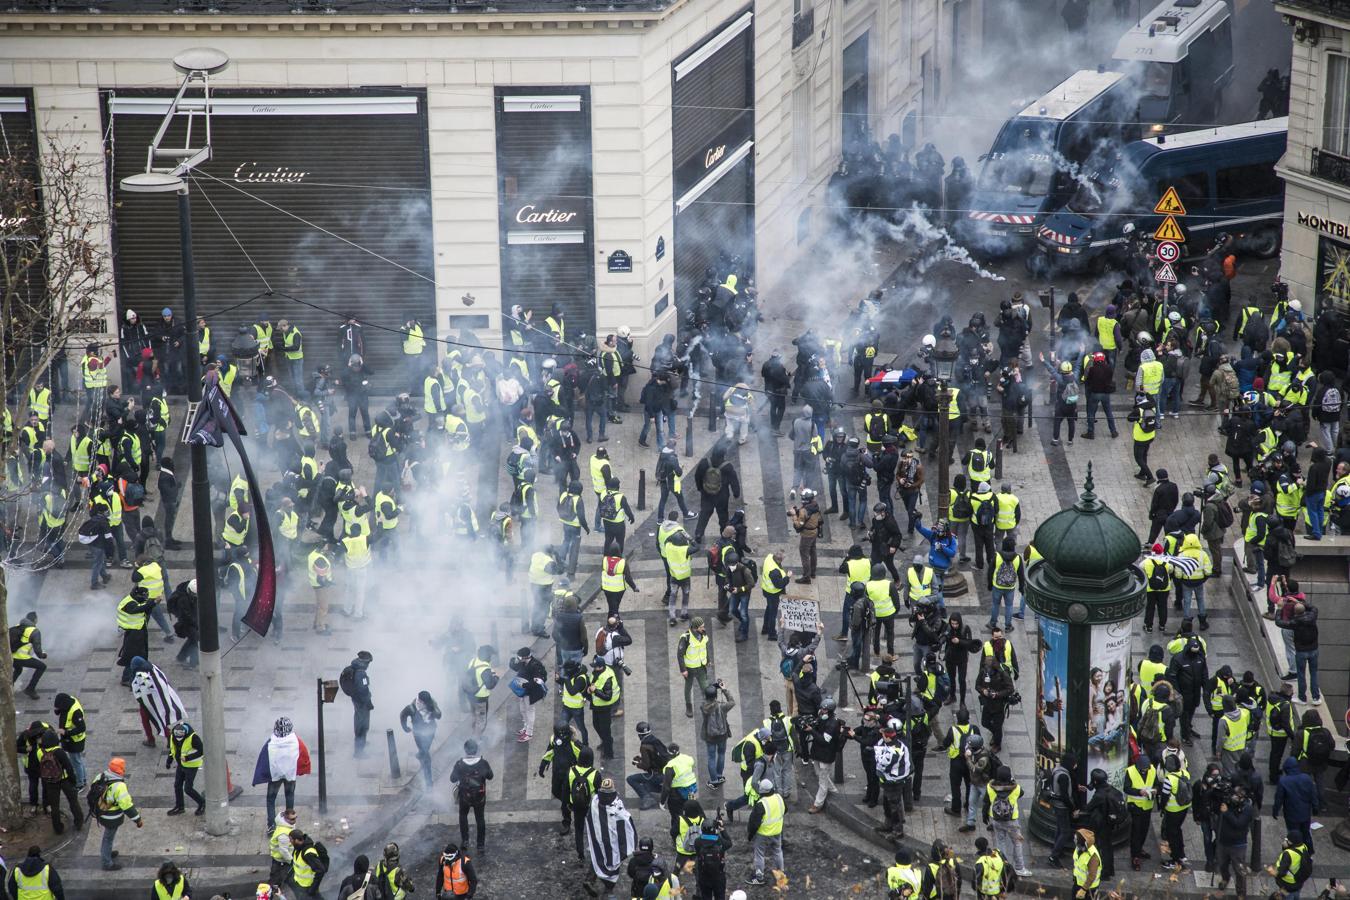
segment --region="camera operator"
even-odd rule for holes
[[[1245,896],[1247,869],[1245,861],[1251,825],[1254,814],[1253,808],[1244,788],[1235,784],[1229,788],[1226,796],[1221,796],[1214,815],[1217,833],[1215,867],[1221,878],[1218,889],[1226,892],[1232,873],[1236,875],[1238,896]]]
[[[996,753],[1001,751],[1004,721],[1016,687],[1005,669],[998,665],[993,656],[982,656],[980,671],[976,681],[976,692],[981,704],[981,726],[989,731],[992,751]]]
[[[876,769],[875,749],[881,740],[881,722],[878,710],[870,705],[864,711],[859,725],[848,730],[848,738],[857,741],[860,747],[860,758],[867,785],[864,800],[868,808],[874,808],[878,805],[880,793],[880,784]]]
[[[935,653],[941,650],[946,642],[948,626],[935,603],[922,602],[913,604],[909,619],[912,630],[914,665],[917,670],[929,653]]]
[[[705,688],[705,699],[701,705],[702,718],[701,735],[705,744],[708,760],[709,788],[717,788],[725,781],[724,774],[727,741],[731,735],[728,715],[736,701],[727,690],[722,678]]]
[[[624,624],[619,613],[616,612],[610,615],[595,635],[595,653],[613,670],[622,693],[625,676],[631,676],[632,670],[624,661],[624,648],[631,645],[633,641]],[[620,706],[611,713],[616,718],[623,717],[624,707]]]
[[[1219,763],[1210,761],[1201,777],[1192,786],[1192,816],[1201,829],[1205,856],[1205,872],[1215,873],[1216,849],[1216,825],[1219,814],[1219,807],[1229,788],[1227,781],[1221,777]]]
[[[809,754],[817,775],[818,785],[813,804],[808,811],[814,814],[822,812],[830,794],[839,792],[832,779],[833,767],[847,737],[847,729],[835,715],[835,699],[827,696],[821,701],[818,716],[812,721],[799,721],[802,729],[809,737]]]

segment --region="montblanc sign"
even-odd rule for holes
[[[1342,238],[1350,237],[1350,225],[1303,211],[1297,211],[1297,223],[1302,226],[1325,232],[1334,236]]]

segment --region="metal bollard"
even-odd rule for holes
[[[386,734],[391,778],[396,779],[401,778],[401,770],[396,747],[394,731],[392,728],[386,730]]]
[[[839,673],[839,683],[836,703],[839,710],[847,708],[848,691],[849,687],[847,668],[840,668]],[[832,779],[835,784],[843,784],[845,780],[844,771],[844,753],[839,751],[836,755]]]
[[[692,457],[694,450],[694,434],[693,436],[695,418],[694,409],[691,407],[687,417],[685,434],[686,436],[684,453],[685,457]]]
[[[646,508],[646,492],[647,474],[645,469],[640,469],[639,473],[637,511],[644,511]]]
[[[1001,436],[995,441],[994,458],[994,477],[999,480],[1003,479],[1003,441]]]

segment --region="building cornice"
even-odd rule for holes
[[[1276,11],[1285,15],[1315,22],[1333,27],[1350,29],[1350,3],[1345,0],[1278,0],[1274,4]]]
[[[1282,165],[1276,165],[1276,173],[1289,184],[1315,192],[1322,193],[1350,204],[1350,188],[1332,181],[1317,177],[1305,172]]]
[[[403,13],[325,14],[321,12],[288,13],[209,13],[195,10],[185,14],[43,13],[0,12],[0,33],[189,33],[194,32],[349,33],[393,35],[404,33],[457,32],[537,33],[542,31],[584,34],[597,31],[627,33],[647,31],[667,18],[686,1],[674,0],[660,11],[609,11],[554,13],[443,13]],[[415,0],[409,0],[409,7],[416,6]]]

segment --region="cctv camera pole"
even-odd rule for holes
[[[207,808],[204,830],[211,835],[225,835],[230,829],[225,747],[224,694],[218,623],[212,523],[206,451],[205,444],[190,442],[192,518],[199,627],[202,731],[205,736],[205,764]],[[194,407],[202,401],[201,367],[198,338],[189,192],[186,181],[177,192],[179,219],[185,321],[188,331],[185,345],[188,400]]]

